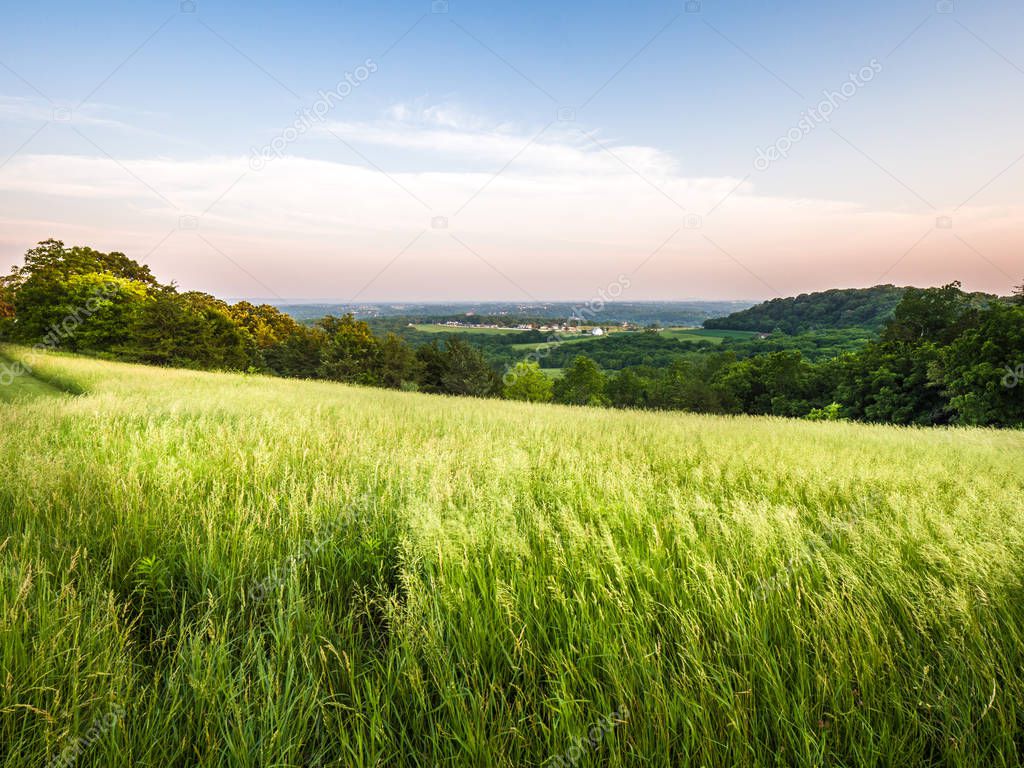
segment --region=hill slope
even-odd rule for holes
[[[78,744],[96,723],[87,756],[94,765],[622,765],[1018,764],[1024,723],[1024,570],[1024,434],[981,430],[919,430],[764,419],[621,412],[438,397],[269,378],[157,369],[53,355],[38,361],[40,373],[78,382],[89,394],[0,404],[0,664],[0,765],[40,765]]]
[[[891,316],[905,289],[890,285],[882,285],[864,289],[837,289],[785,298],[773,299],[722,318],[711,319],[704,322],[705,328],[769,332],[779,328],[790,335],[814,330],[859,327],[880,329]]]

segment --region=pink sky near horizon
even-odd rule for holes
[[[840,287],[862,287],[883,283],[926,286],[960,280],[966,289],[1005,294],[1024,279],[1024,207],[969,204],[957,210],[930,209],[920,203],[900,209],[759,194],[755,178],[688,179],[668,169],[652,169],[646,179],[583,151],[576,169],[542,164],[494,177],[484,173],[405,173],[387,177],[361,167],[332,162],[284,158],[255,173],[242,157],[193,161],[151,160],[122,164],[91,156],[25,155],[14,158],[0,181],[0,266],[12,267],[37,240],[48,238],[121,252],[150,265],[161,280],[226,297],[384,301],[577,299],[591,296],[622,274],[632,278],[625,300],[693,298],[762,299]]]

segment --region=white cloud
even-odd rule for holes
[[[329,121],[314,130],[323,136],[336,135],[354,143],[415,152],[439,168],[450,167],[453,161],[471,162],[473,169],[497,171],[515,157],[512,174],[525,169],[564,173],[568,171],[605,174],[619,174],[625,169],[662,179],[678,170],[676,160],[666,153],[651,147],[625,145],[605,138],[577,123],[554,121],[547,125],[525,126],[490,121],[450,104],[428,105],[403,103],[391,106],[382,119],[362,122]]]

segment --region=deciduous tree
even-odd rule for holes
[[[541,369],[537,362],[529,361],[521,361],[515,365],[511,371],[505,376],[504,396],[509,399],[533,402],[549,402],[553,397],[553,382]]]

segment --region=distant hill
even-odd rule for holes
[[[388,303],[305,303],[269,302],[300,322],[317,320],[329,314],[340,316],[350,311],[356,318],[369,320],[382,319],[402,320],[401,326],[411,323],[442,323],[450,320],[508,325],[539,320],[564,320],[571,317],[598,318],[603,325],[627,322],[643,325],[656,322],[664,326],[696,326],[711,317],[721,317],[752,305],[749,301],[703,300],[664,301],[597,301],[593,301],[509,302]]]
[[[815,330],[857,327],[880,329],[891,316],[906,289],[892,285],[881,285],[863,289],[832,289],[827,291],[800,295],[796,297],[774,299],[724,317],[706,320],[703,327],[711,329],[740,330],[770,332],[776,329],[792,334]]]

